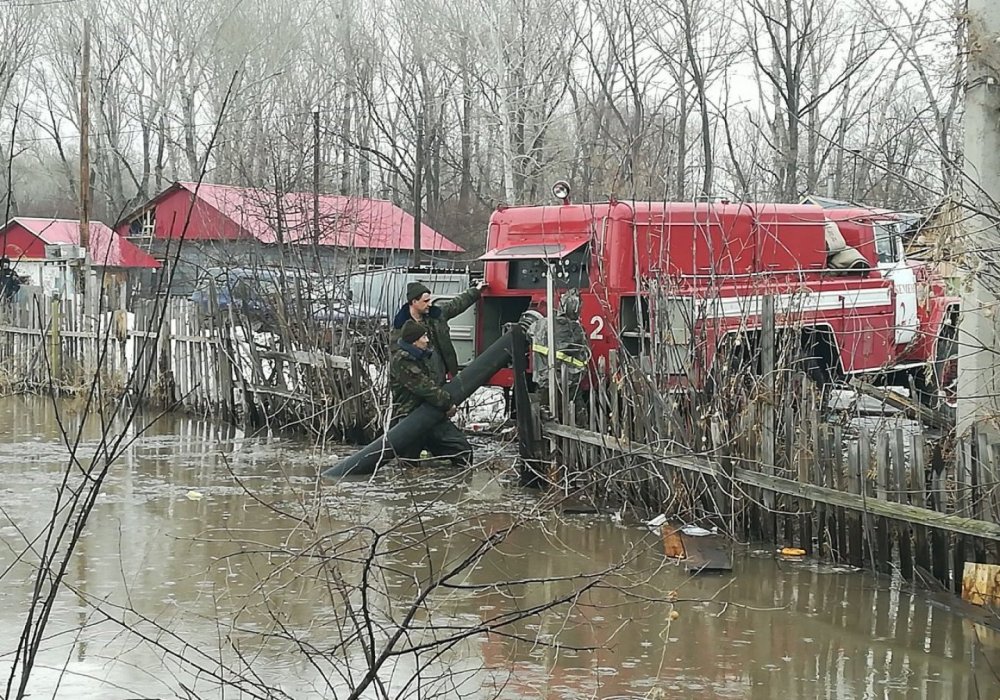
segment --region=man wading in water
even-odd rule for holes
[[[396,454],[404,462],[418,461],[423,448],[436,457],[450,460],[458,466],[471,467],[473,454],[472,446],[462,431],[449,420],[458,411],[449,394],[442,389],[436,378],[433,358],[436,353],[429,347],[430,341],[427,330],[423,325],[411,319],[406,319],[399,331],[390,358],[390,387],[393,404],[393,426],[425,402],[446,413],[446,417],[405,450]]]

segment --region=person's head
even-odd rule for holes
[[[427,313],[431,305],[431,291],[427,286],[420,282],[412,282],[407,285],[406,295],[407,303],[409,304],[411,311],[421,315]]]
[[[409,318],[403,325],[401,331],[401,339],[405,342],[409,343],[422,350],[426,350],[429,344],[429,340],[426,329],[423,325]]]

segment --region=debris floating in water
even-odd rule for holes
[[[711,530],[710,530],[696,526],[686,526],[680,529],[684,535],[694,537],[702,537],[717,534],[718,528],[713,526]]]
[[[197,491],[192,490],[187,492],[186,496],[188,500],[198,501],[203,499],[203,494]]]
[[[647,527],[656,528],[661,526],[666,522],[667,518],[664,514],[661,514],[646,522]]]

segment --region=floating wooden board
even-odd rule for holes
[[[685,560],[685,569],[689,572],[703,573],[731,571],[733,567],[731,544],[726,540],[718,536],[690,537],[684,536],[683,540],[687,556]]]
[[[962,586],[962,599],[972,604],[980,606],[1000,607],[1000,565],[966,562],[964,566]]]
[[[732,571],[732,544],[725,539],[716,535],[697,537],[683,535],[679,525],[667,523],[661,526],[665,557],[684,561],[685,571],[700,573]]]
[[[679,559],[686,559],[687,556],[683,537],[680,532],[678,526],[668,524],[664,524],[661,528],[665,554],[668,558]]]

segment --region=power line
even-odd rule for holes
[[[29,2],[15,2],[11,0],[0,0],[0,6],[13,7],[29,7],[44,6],[60,4],[66,4],[80,1],[78,0],[36,0]]]

